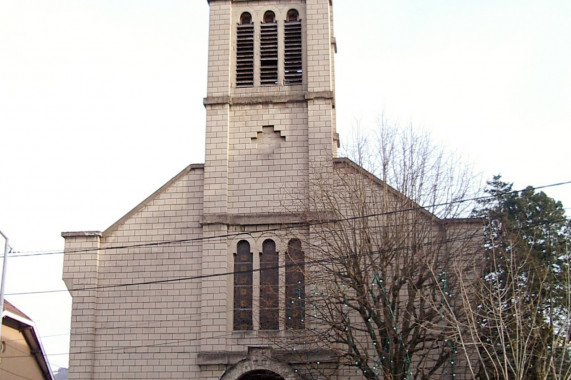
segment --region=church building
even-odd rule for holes
[[[207,95],[204,99],[206,110],[205,163],[188,166],[105,231],[64,232],[65,250],[63,278],[73,298],[69,380],[135,379],[272,380],[309,379],[296,357],[275,345],[273,337],[304,333],[306,312],[304,260],[308,228],[283,228],[304,223],[313,209],[302,200],[309,198],[314,177],[325,178],[348,160],[337,158],[338,136],[336,132],[334,58],[336,50],[332,0],[209,0],[210,11]],[[337,379],[364,378],[353,369],[337,369]],[[326,352],[307,352],[307,361],[328,363]]]

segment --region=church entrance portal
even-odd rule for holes
[[[272,358],[272,351],[271,347],[265,346],[249,346],[247,357],[227,369],[219,380],[300,380],[297,375],[288,364]]]
[[[260,370],[256,371],[253,371],[245,374],[238,379],[239,380],[283,380],[285,379],[281,376],[273,372],[266,370]]]

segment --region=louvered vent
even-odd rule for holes
[[[278,80],[278,29],[276,23],[261,24],[260,45],[260,79],[262,85],[266,85],[277,84]]]
[[[286,21],[284,25],[284,55],[285,53],[284,61],[285,83],[287,85],[298,84],[302,84],[302,28],[301,21]]]
[[[246,24],[244,25],[238,25],[237,30],[237,48],[236,71],[236,85],[240,87],[249,86],[253,86],[254,82],[254,24]]]

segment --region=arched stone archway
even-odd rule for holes
[[[271,348],[267,347],[248,347],[248,357],[244,359],[227,369],[225,373],[221,376],[220,380],[300,380],[290,366],[273,358]]]
[[[285,380],[283,377],[271,371],[267,370],[256,370],[245,374],[241,376],[238,380]]]

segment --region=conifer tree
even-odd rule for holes
[[[571,224],[561,203],[530,187],[520,191],[513,191],[513,185],[502,181],[500,176],[496,176],[488,184],[487,192],[490,196],[481,201],[473,214],[486,220],[485,230],[486,242],[484,273],[475,294],[479,295],[473,302],[472,325],[465,330],[467,343],[474,337],[480,353],[480,377],[487,379],[566,379],[571,376],[571,347],[569,343],[569,328],[571,312],[571,290],[569,245]]]

